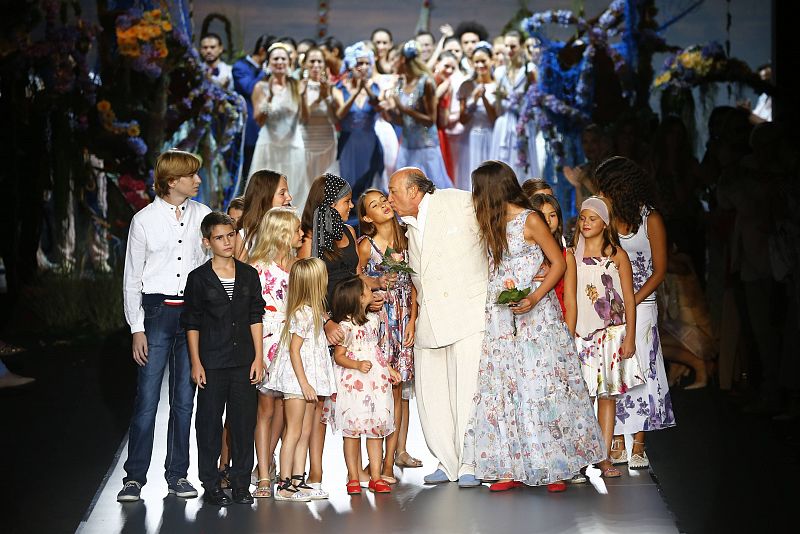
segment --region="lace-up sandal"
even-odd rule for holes
[[[276,490],[273,495],[274,500],[279,501],[304,502],[310,502],[310,497],[293,486],[291,479],[287,477],[287,478],[283,480]],[[291,493],[291,496],[285,496],[280,493],[284,491]]]
[[[635,453],[632,452],[628,465],[630,469],[638,470],[645,469],[649,468],[649,460],[644,450],[642,450],[641,454]],[[644,445],[644,442],[638,442],[634,441],[634,445]]]
[[[624,464],[628,463],[628,458],[627,451],[625,447],[625,442],[624,438],[622,439],[613,439],[611,449],[610,459],[613,465],[617,465]],[[619,455],[615,457],[615,453],[619,453]]]
[[[306,472],[301,475],[293,475],[291,478],[292,481],[297,481],[299,482],[293,486],[309,497],[310,500],[323,500],[329,497],[329,493],[321,489],[321,483],[317,484],[316,483],[312,486],[306,483]]]

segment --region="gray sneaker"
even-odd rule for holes
[[[134,502],[140,500],[141,484],[135,481],[129,481],[124,483],[122,490],[117,494],[117,502]]]
[[[184,478],[180,478],[175,481],[168,484],[169,492],[170,494],[174,494],[178,497],[185,498],[194,498],[198,496],[198,492],[188,480]]]

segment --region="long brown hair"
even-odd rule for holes
[[[314,210],[324,202],[325,194],[326,174],[315,177],[310,188],[302,214],[301,221],[301,227],[304,234],[304,239],[311,239],[312,237],[314,218]],[[341,257],[342,254],[334,244],[332,251],[325,250],[322,255],[325,260],[329,261],[333,261]],[[349,227],[345,226],[345,232],[350,232]]]
[[[366,204],[366,196],[371,193],[378,193],[386,198],[386,194],[375,188],[370,188],[363,192],[358,200],[357,209],[360,234],[372,237],[376,236],[377,230],[373,223],[365,221],[367,205]],[[407,249],[407,238],[396,216],[392,220],[392,234],[393,244],[392,248],[397,252],[401,252]]]
[[[357,275],[340,282],[336,285],[332,296],[331,309],[331,317],[333,321],[339,323],[346,320],[350,321],[356,325],[364,325],[367,321],[367,310],[361,305],[361,296],[364,290],[364,282]]]
[[[244,229],[244,238],[250,247],[256,238],[259,224],[265,213],[271,209],[273,200],[281,179],[284,175],[275,171],[265,169],[257,171],[250,177],[244,196],[244,205],[242,217],[239,221],[239,229]]]
[[[508,250],[508,243],[506,235],[506,204],[509,203],[525,209],[534,209],[518,182],[516,175],[509,165],[501,161],[491,160],[482,163],[472,172],[473,194],[473,203],[482,238],[492,257],[496,270],[504,252]]]

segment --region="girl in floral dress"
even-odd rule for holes
[[[389,360],[390,366],[400,374],[402,382],[394,388],[395,416],[396,432],[387,438],[382,478],[390,483],[397,482],[393,475],[393,465],[413,468],[423,466],[421,462],[407,453],[406,448],[409,420],[409,401],[413,387],[414,370],[413,349],[417,311],[416,292],[408,273],[390,273],[381,265],[385,252],[390,248],[407,262],[408,256],[405,233],[397,220],[385,194],[375,189],[370,189],[363,194],[359,200],[357,209],[362,237],[359,243],[359,269],[363,273],[362,278],[374,291],[382,291],[385,297],[384,306],[379,314],[381,321],[380,345]]]
[[[633,357],[636,351],[635,340],[636,311],[633,299],[633,282],[630,262],[626,253],[620,247],[607,204],[600,197],[591,197],[583,202],[579,216],[574,249],[567,259],[577,271],[577,277],[566,277],[565,298],[568,325],[575,338],[583,376],[590,396],[598,398],[598,418],[606,448],[610,450],[613,435],[616,397],[631,388],[644,383],[637,360]],[[597,464],[603,477],[614,478],[622,476],[608,458]]]
[[[532,210],[510,166],[500,161],[486,161],[472,173],[473,199],[482,236],[490,252],[490,273],[486,309],[487,322],[472,413],[465,435],[464,450],[465,463],[474,465],[476,478],[500,480],[489,488],[493,491],[503,491],[524,485],[548,485],[548,491],[565,491],[565,482],[584,467],[606,457],[606,450],[580,370],[573,340],[562,318],[557,298],[552,290],[565,271],[565,262],[560,249],[539,213]],[[552,265],[539,286],[523,299],[511,305],[497,304],[499,293],[510,283],[520,289],[531,288],[545,257]]]
[[[281,483],[274,493],[274,499],[281,501],[306,502],[311,499],[326,498],[327,494],[319,489],[309,487],[305,481],[305,469],[310,437],[314,422],[318,398],[328,397],[336,392],[336,381],[323,326],[327,274],[324,262],[317,258],[304,258],[296,261],[291,268],[289,278],[289,292],[285,311],[286,319],[280,336],[278,350],[270,365],[266,388],[283,394],[286,427],[282,440],[279,463]]]
[[[294,263],[296,251],[301,245],[303,234],[300,227],[300,219],[294,209],[278,207],[267,211],[258,227],[258,233],[254,248],[250,251],[249,258],[250,263],[258,272],[262,287],[262,295],[266,303],[263,318],[263,344],[264,366],[267,370],[278,349],[278,341],[285,322],[285,313],[290,267]],[[272,465],[275,450],[283,424],[283,403],[281,397],[266,387],[267,377],[259,386],[258,407],[255,436],[258,475],[257,488],[253,495],[257,498],[271,497],[271,471],[276,467]],[[279,432],[274,432],[273,415],[281,422]]]
[[[377,314],[367,311],[372,302],[372,292],[360,278],[354,277],[338,284],[334,291],[332,306],[333,320],[339,323],[345,334],[344,339],[334,350],[337,380],[337,397],[335,414],[331,422],[334,429],[342,431],[344,453],[348,474],[347,492],[352,495],[361,493],[360,479],[361,465],[360,456],[361,436],[366,436],[370,479],[369,490],[376,493],[389,493],[392,489],[381,476],[383,439],[395,431],[394,403],[392,397],[392,384],[400,381],[400,374],[390,367],[387,359],[379,344],[380,319]]]
[[[656,196],[653,183],[641,167],[629,159],[617,156],[607,159],[596,168],[595,178],[602,195],[612,202],[621,245],[631,260],[637,318],[636,333],[637,359],[644,374],[646,386],[626,393],[617,398],[615,435],[610,458],[616,463],[626,463],[632,469],[644,469],[650,466],[645,450],[645,432],[670,428],[676,424],[673,412],[658,326],[658,306],[656,300],[656,290],[665,278],[667,270],[667,238],[664,220],[658,211],[654,209]],[[634,434],[629,461],[624,441],[624,435]]]

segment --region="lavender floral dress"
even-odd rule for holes
[[[351,360],[366,360],[372,363],[370,371],[366,373],[336,365],[337,387],[336,407],[334,416],[330,419],[333,431],[341,431],[343,437],[356,438],[363,436],[370,438],[383,438],[394,432],[394,405],[387,358],[378,345],[379,328],[381,321],[377,314],[369,312],[367,322],[363,325],[357,325],[347,321],[340,322],[340,326],[344,332],[344,341],[340,344],[347,349],[346,356]]]
[[[621,396],[617,399],[615,434],[633,434],[640,431],[658,430],[675,426],[676,422],[673,412],[657,324],[658,320],[658,309],[654,293],[637,306],[636,354],[646,382],[644,386],[636,388]],[[627,253],[630,259],[633,271],[634,291],[638,291],[653,273],[652,255],[647,232],[647,218],[651,212],[645,206],[642,210],[642,221],[636,233],[620,237],[622,247]]]
[[[583,257],[577,267],[577,304],[576,345],[579,352],[582,373],[590,396],[608,397],[626,393],[628,389],[644,384],[641,370],[635,357],[625,359],[621,357],[621,349],[626,335],[625,312],[618,269],[610,258]]]
[[[511,479],[531,485],[543,485],[570,478],[585,466],[605,459],[606,453],[600,431],[580,370],[573,340],[564,322],[556,295],[552,290],[527,314],[516,316],[516,336],[510,307],[495,303],[505,281],[511,278],[519,288],[530,288],[544,258],[541,247],[526,242],[523,237],[524,224],[529,211],[524,211],[507,224],[508,250],[495,270],[491,263],[486,308],[486,333],[483,341],[477,388],[464,442],[464,464],[475,466],[475,476],[480,479]]]

